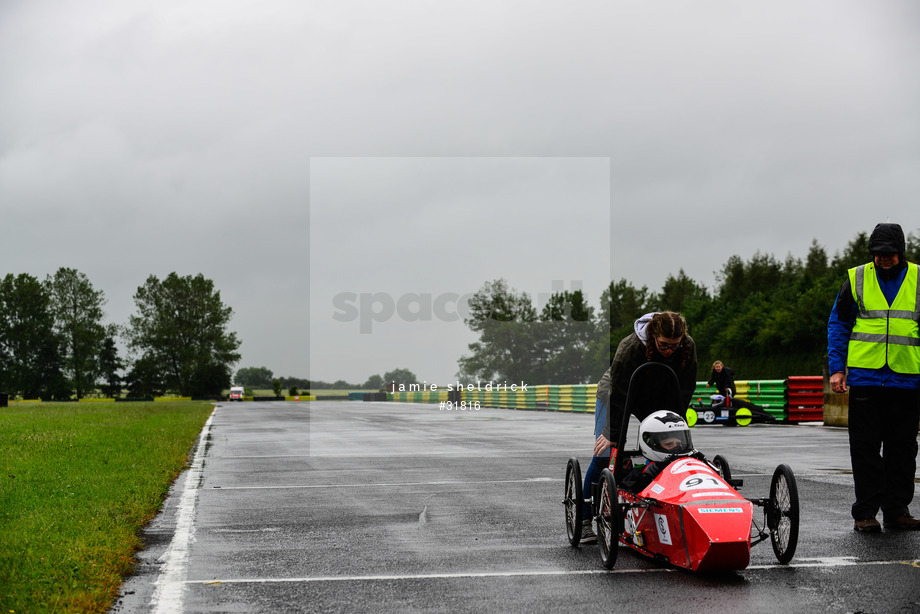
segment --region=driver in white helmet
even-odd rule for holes
[[[694,454],[690,430],[684,419],[674,412],[661,410],[654,412],[642,421],[639,428],[639,447],[643,455],[649,462],[643,467],[636,467],[626,475],[622,484],[625,488],[634,492],[639,492],[648,486],[651,482],[669,463],[677,458]]]

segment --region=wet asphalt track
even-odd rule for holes
[[[789,464],[796,473],[802,508],[799,547],[791,565],[778,567],[768,541],[752,548],[751,566],[743,572],[701,575],[666,569],[623,548],[613,572],[602,570],[595,545],[572,549],[565,538],[562,501],[565,461],[576,451],[586,469],[593,431],[592,415],[488,409],[471,412],[440,412],[437,405],[351,402],[221,404],[204,432],[191,470],[179,478],[162,513],[151,524],[137,574],[126,582],[112,612],[605,612],[829,612],[920,613],[920,533],[854,534],[849,514],[852,492],[845,430],[814,425],[694,428],[694,444],[708,455],[725,454],[747,497],[767,497],[770,475],[778,462]],[[920,515],[919,496],[912,509]]]

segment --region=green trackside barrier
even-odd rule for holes
[[[551,411],[559,411],[560,407],[560,397],[558,389],[558,386],[554,386],[550,385],[547,389],[547,409]]]
[[[527,391],[506,389],[502,387],[491,390],[479,389],[470,390],[466,389],[460,390],[460,402],[471,404],[478,403],[480,407],[488,407],[512,409],[563,411],[582,413],[595,413],[597,384],[580,384],[578,385],[528,385]],[[440,403],[449,399],[449,393],[445,390],[432,391],[386,393],[390,401],[422,403]]]
[[[434,391],[426,390],[428,391],[396,392],[387,393],[387,397],[389,401],[418,403],[437,403],[448,400],[449,394],[447,390],[441,391],[440,390]]]
[[[559,387],[559,410],[564,411],[585,412],[584,400],[585,396],[585,386],[581,385],[564,385]]]
[[[572,393],[573,411],[580,412],[587,412],[594,407],[594,399],[596,395],[596,384],[592,385],[576,385],[572,387]]]
[[[548,409],[548,386],[544,385],[530,386],[533,395],[534,409],[544,410]]]
[[[573,411],[574,407],[573,408],[572,385],[558,385],[557,409],[560,411]]]
[[[693,397],[693,402],[698,402],[701,398],[704,403],[708,402],[711,395],[718,394],[717,389],[713,386],[708,386],[706,381],[697,381]]]
[[[739,380],[735,382],[738,389],[737,394],[739,398],[763,407],[768,413],[779,421],[786,420],[788,413],[788,408],[786,398],[786,380]]]

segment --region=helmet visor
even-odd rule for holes
[[[688,430],[675,430],[667,432],[645,433],[644,438],[647,445],[653,450],[668,455],[679,454],[693,450],[690,433]]]

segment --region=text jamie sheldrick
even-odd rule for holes
[[[458,381],[454,384],[450,384],[445,388],[439,388],[436,384],[428,384],[427,381],[420,384],[398,384],[391,382],[394,386],[396,392],[410,392],[437,391],[440,389],[450,392],[455,390],[460,391],[484,391],[488,392],[492,391],[505,392],[509,391],[514,392],[527,392],[527,385],[523,381],[519,384],[508,384],[507,382],[497,383],[491,380],[487,383],[478,381],[474,384],[462,384]]]

